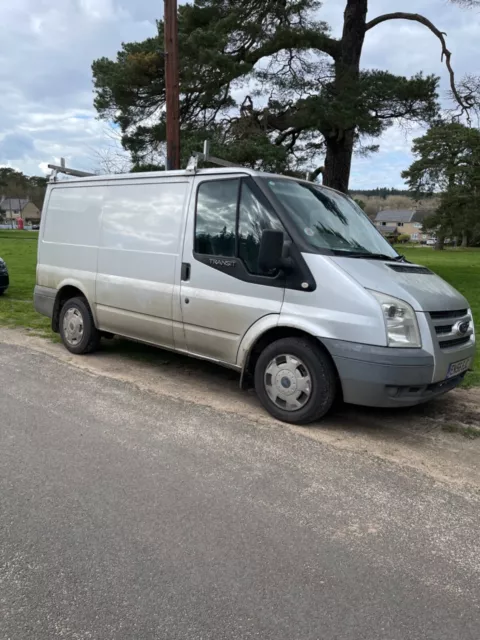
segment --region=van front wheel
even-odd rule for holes
[[[71,352],[75,354],[87,354],[92,352],[98,348],[100,341],[100,334],[95,326],[92,313],[86,300],[80,297],[76,297],[66,301],[61,309],[59,323],[60,334],[65,347]]]
[[[295,424],[308,424],[320,419],[330,410],[336,395],[336,377],[334,368],[329,358],[315,342],[302,338],[286,338],[277,341],[266,347],[259,357],[255,369],[255,387],[261,403],[274,417],[282,421]]]

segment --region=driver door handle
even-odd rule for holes
[[[188,282],[190,279],[191,271],[191,267],[190,263],[182,263],[181,272],[181,280],[184,282]]]

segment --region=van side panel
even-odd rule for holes
[[[97,317],[99,329],[161,345],[174,348],[172,312],[174,284],[181,242],[180,238],[183,225],[184,205],[189,184],[186,179],[172,178],[167,181],[158,179],[154,181],[123,181],[119,183],[112,182],[107,186],[103,209],[98,259],[98,270],[96,291]]]
[[[37,285],[54,292],[67,284],[75,286],[82,291],[92,306],[95,301],[95,290],[98,244],[100,232],[100,220],[105,187],[86,184],[79,186],[66,185],[52,186],[47,196],[47,202],[42,222],[42,229],[39,243],[37,273]]]

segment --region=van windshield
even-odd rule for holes
[[[264,178],[263,180],[270,192],[274,194],[286,209],[292,222],[295,224],[305,241],[313,251],[320,252],[326,250],[335,254],[353,257],[381,257],[394,260],[401,258],[393,248],[379,233],[358,205],[351,199],[337,192],[294,180],[284,179]]]

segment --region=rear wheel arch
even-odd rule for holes
[[[55,300],[52,318],[52,330],[57,333],[59,332],[59,323],[61,310],[66,301],[73,298],[83,298],[93,314],[93,311],[84,292],[79,288],[73,285],[68,284],[61,287],[58,291]]]
[[[92,312],[87,300],[84,296],[78,296],[72,297],[68,296],[64,302],[61,309],[59,319],[59,329],[63,344],[70,352],[78,355],[91,353],[99,347],[101,338],[101,334],[96,328]]]

